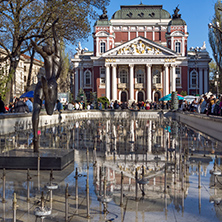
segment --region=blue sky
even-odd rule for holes
[[[206,42],[207,50],[212,56],[212,54],[208,39],[208,24],[213,17],[214,13],[214,5],[217,0],[142,0],[142,3],[148,5],[163,5],[163,9],[167,10],[171,15],[172,15],[177,5],[179,5],[180,12],[179,12],[182,16],[181,18],[187,23],[189,35],[188,40],[188,48],[198,46],[202,46],[204,41]],[[140,0],[110,0],[110,4],[107,8],[109,20],[114,13],[114,12],[120,9],[120,5],[131,5],[140,4]],[[81,42],[83,48],[87,47],[91,52],[93,48],[92,35],[90,34],[87,40]],[[92,21],[91,26],[91,34],[93,31],[93,25],[96,21]],[[73,49],[76,49],[72,45],[72,52],[74,54]],[[99,15],[102,14],[99,10]]]

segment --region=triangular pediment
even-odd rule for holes
[[[175,52],[163,46],[145,38],[141,37],[138,37],[134,39],[120,45],[106,52],[102,55],[102,57],[117,56],[131,56],[136,55],[148,56],[177,56]]]

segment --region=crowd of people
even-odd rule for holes
[[[209,97],[206,95],[200,97],[195,99],[191,102],[189,103],[186,101],[181,102],[179,108],[179,109],[183,111],[187,111],[199,113],[209,115],[213,115],[222,116],[222,96],[221,96],[218,98],[216,98],[212,93]]]
[[[1,98],[1,95],[0,98],[0,113],[28,113],[33,111],[33,105],[32,101],[28,98],[27,97],[22,99],[17,97],[15,99],[14,97],[14,102],[10,102],[9,104],[4,104],[4,103]]]
[[[58,110],[61,114],[61,110],[70,110],[68,111],[77,110],[89,110],[96,109],[103,110],[101,109],[120,110],[128,109],[133,110],[147,110],[170,109],[171,105],[170,101],[153,102],[143,101],[130,103],[126,102],[111,101],[109,104],[106,101],[104,105],[100,102],[94,104],[90,103],[85,104],[85,101],[77,102],[71,102],[64,105],[58,99],[54,110]],[[209,115],[218,115],[222,116],[222,96],[216,99],[214,95],[209,96],[205,95],[195,99],[191,102],[187,102],[186,100],[179,100],[179,110],[184,111],[194,112]],[[14,98],[14,102],[13,102],[8,105],[4,105],[0,95],[0,113],[28,113],[33,111],[33,104],[32,99],[26,98],[20,99],[22,98]],[[43,106],[44,108],[44,103]]]
[[[126,109],[137,110],[146,110],[155,109],[153,110],[162,109],[169,109],[170,105],[170,102],[162,103],[158,102],[154,102],[142,101],[137,103],[135,102],[131,103],[131,104],[127,102],[119,102],[116,100],[117,101],[112,101],[108,104],[106,101],[104,105],[100,102],[94,104],[92,103],[85,104],[84,101],[78,102],[73,102],[65,104],[64,107],[65,110],[83,110],[87,109],[88,110],[96,109],[103,110],[101,109],[120,110]]]

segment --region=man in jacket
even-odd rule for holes
[[[14,112],[17,113],[29,113],[29,109],[25,102],[21,100],[18,98],[16,98],[14,108]]]

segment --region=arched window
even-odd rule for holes
[[[137,83],[144,83],[144,70],[140,69],[139,68],[136,72],[136,79]]]
[[[161,72],[158,70],[154,70],[153,75],[153,83],[156,84],[160,84],[161,82]]]
[[[86,72],[85,70],[84,77],[85,77],[84,80],[85,85],[91,85],[91,73],[88,69]]]
[[[175,45],[175,50],[177,53],[181,53],[181,43],[180,42],[176,42]]]
[[[106,43],[105,42],[101,42],[100,45],[100,51],[101,53],[105,53],[106,49]]]
[[[120,83],[127,83],[128,82],[127,79],[127,74],[128,74],[126,70],[121,70],[120,73]]]

